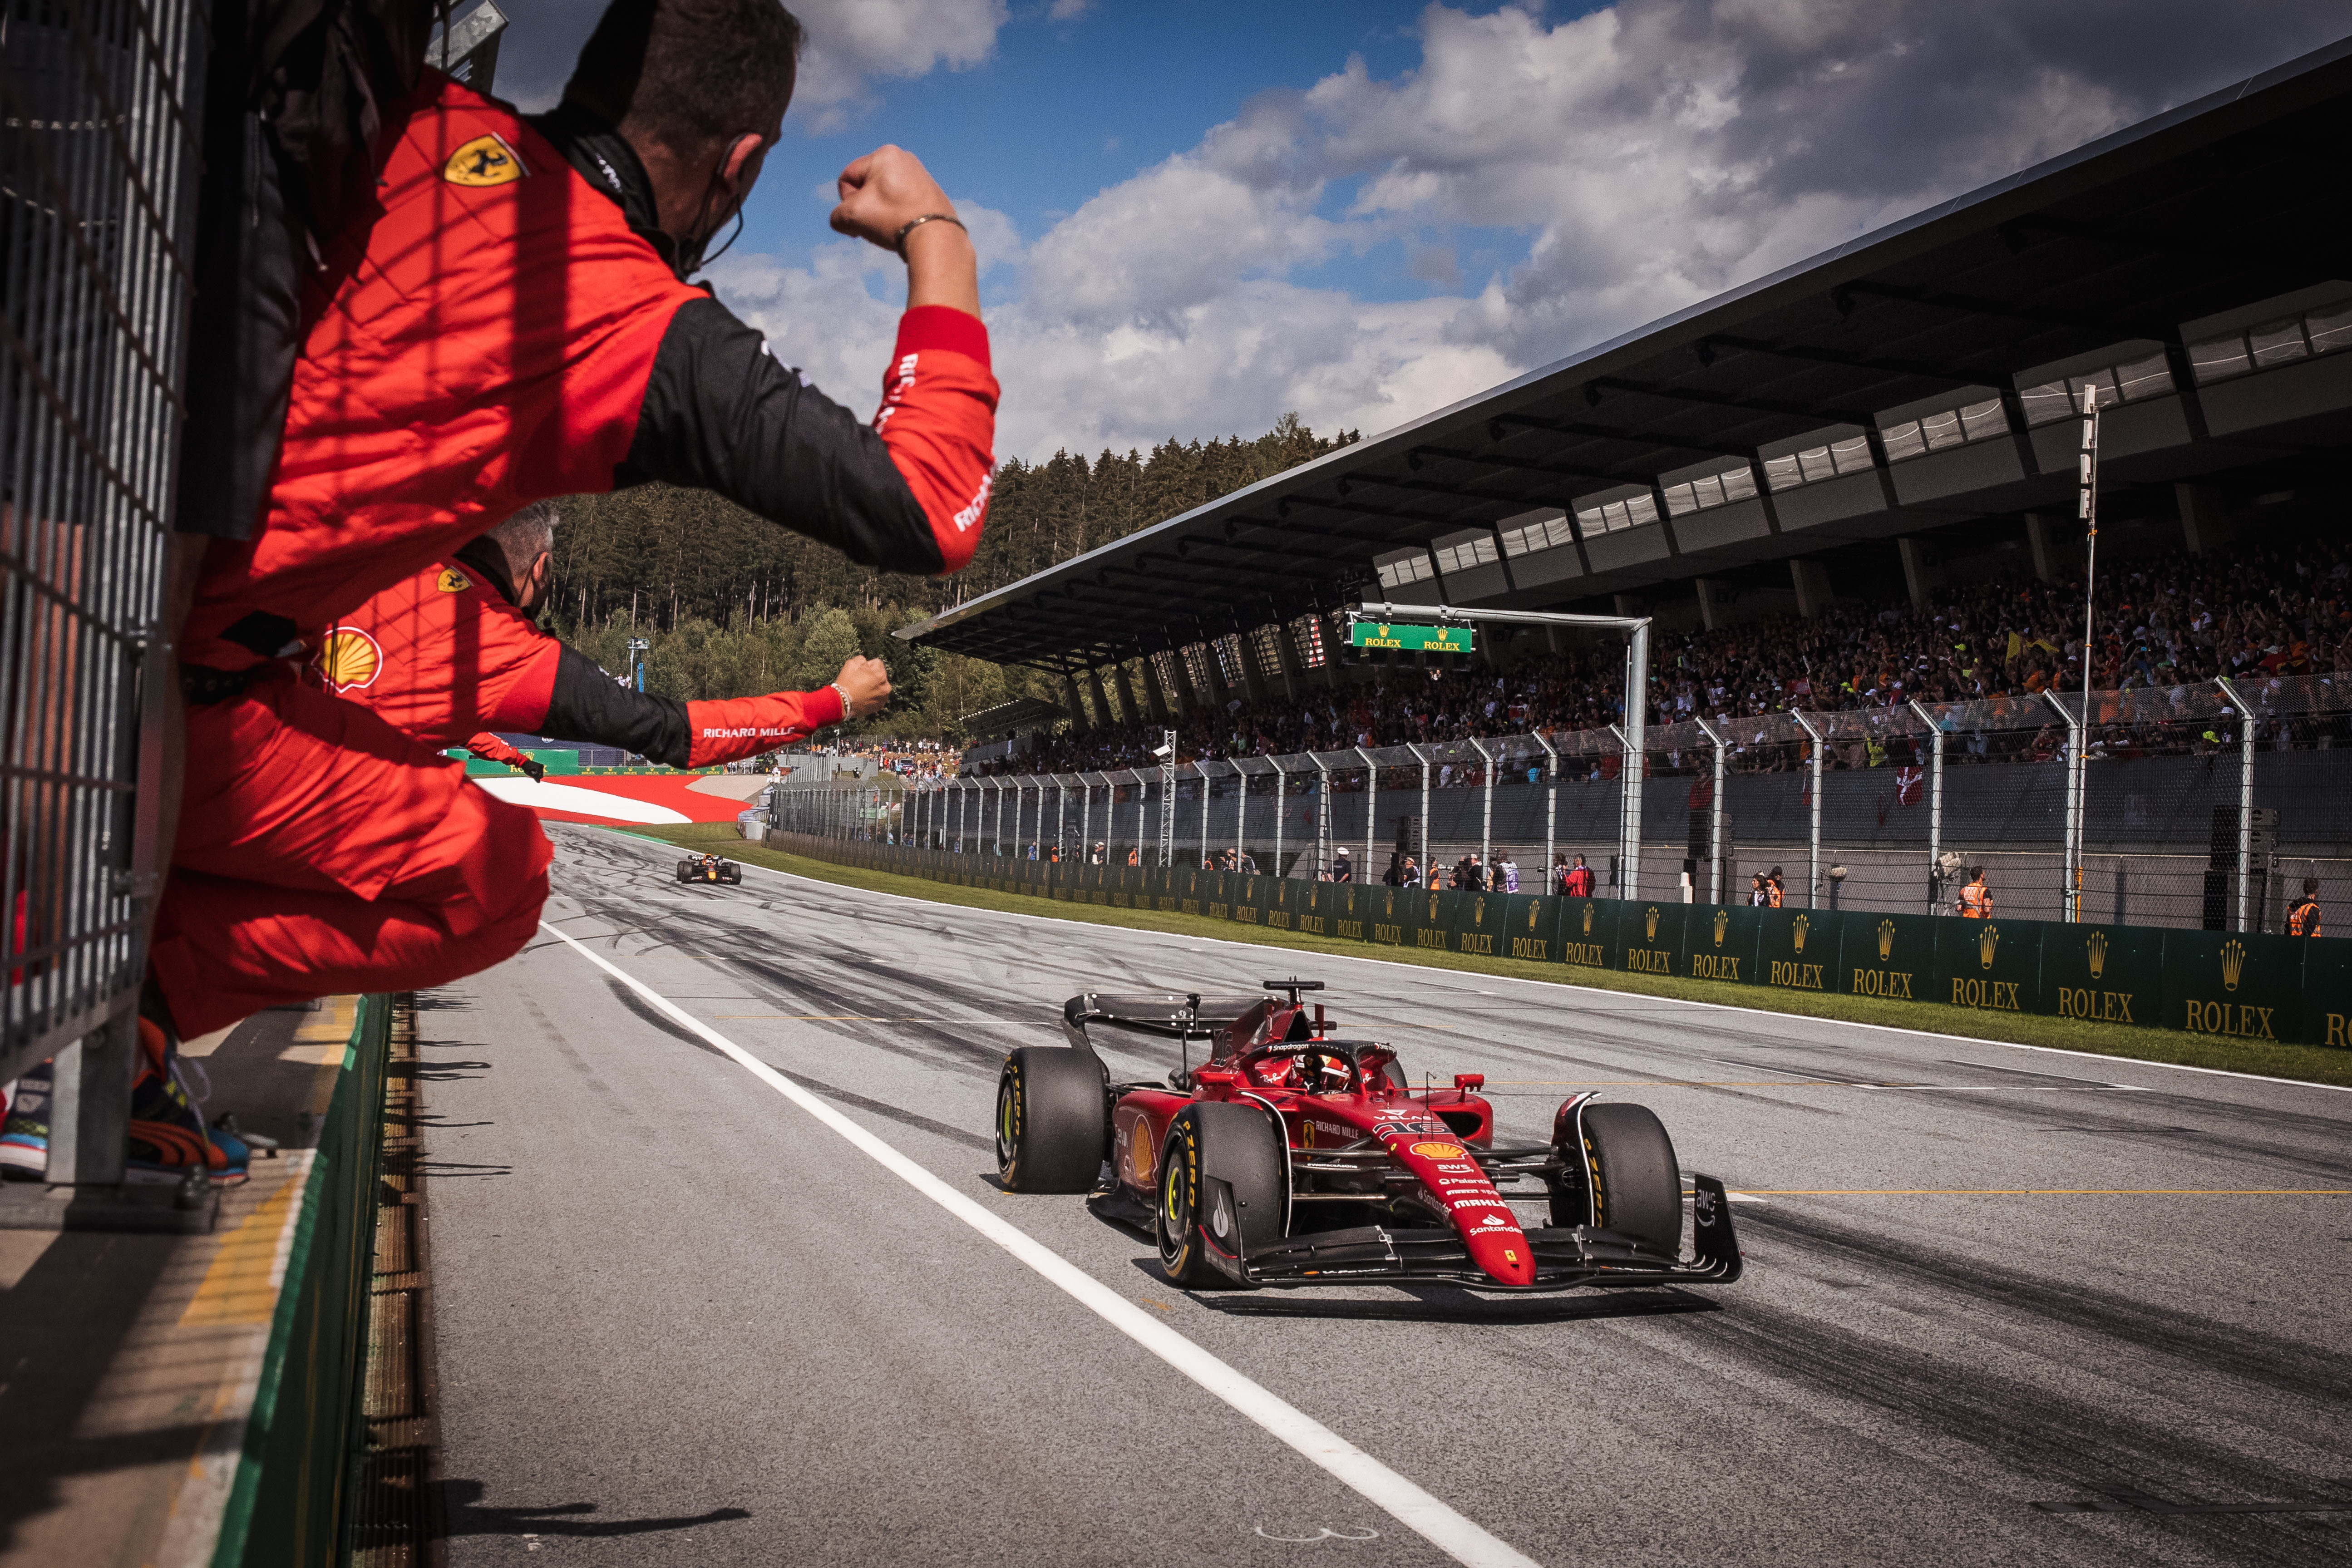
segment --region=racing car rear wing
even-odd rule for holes
[[[1064,1026],[1073,1047],[1089,1050],[1088,1026],[1099,1025],[1118,1030],[1174,1039],[1206,1038],[1266,1001],[1263,995],[1205,995],[1199,994],[1108,995],[1087,993],[1070,998],[1064,1006]]]

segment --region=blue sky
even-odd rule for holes
[[[1319,429],[1387,427],[2332,40],[2347,27],[2340,6],[2298,0],[1622,0],[1615,5],[1121,4],[1115,0],[803,0],[811,44],[783,142],[770,157],[739,244],[710,273],[724,299],[835,395],[862,411],[873,401],[903,286],[896,260],[824,227],[838,167],[884,140],[922,155],[971,224],[987,268],[983,296],[1005,392],[999,450],[1024,458],[1261,430],[1293,408]],[[528,110],[551,102],[597,11],[587,0],[499,0],[512,18],[497,85]]]

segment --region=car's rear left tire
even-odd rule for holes
[[[1177,1112],[1162,1146],[1154,1211],[1154,1231],[1164,1276],[1187,1289],[1241,1284],[1223,1271],[1210,1255],[1211,1239],[1225,1255],[1245,1257],[1282,1239],[1291,1177],[1286,1137],[1271,1118],[1253,1105],[1200,1100]]]
[[[1096,1185],[1108,1145],[1108,1106],[1104,1068],[1094,1053],[1066,1047],[1024,1047],[1010,1052],[1001,1071],[997,1106],[996,1143],[1000,1183],[1008,1190],[1024,1193],[1086,1193]]]
[[[1592,1225],[1635,1239],[1672,1256],[1681,1246],[1683,1203],[1679,1168],[1672,1142],[1659,1119],[1644,1106],[1612,1102],[1584,1106],[1580,1121],[1591,1190]]]

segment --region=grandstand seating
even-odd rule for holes
[[[1787,616],[1654,639],[1651,654],[1652,727],[1693,718],[1743,719],[1788,710],[1831,712],[1898,706],[1914,698],[1945,703],[2080,689],[2080,577],[2057,584],[2011,577],[1946,590],[1927,607],[1839,605],[1813,620]],[[2187,686],[2226,676],[2352,676],[2352,550],[2342,541],[2307,533],[2288,542],[2125,562],[2099,580],[2093,688],[2104,691]],[[1431,677],[1418,670],[1385,669],[1333,688],[1310,676],[1297,696],[1189,709],[1175,724],[1183,762],[1605,728],[1622,713],[1622,676],[1614,647],[1503,658],[1503,665]],[[1026,774],[1150,765],[1162,725],[1120,723],[1074,730],[1018,754],[975,763],[979,774]],[[2159,749],[2195,750],[2206,737],[2195,731],[2153,741]],[[2021,759],[2047,755],[2055,731],[2007,752]],[[1790,765],[1758,754],[1750,766]]]

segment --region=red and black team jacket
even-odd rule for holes
[[[464,745],[495,760],[512,763],[520,757],[502,742],[476,745],[480,731],[509,730],[617,747],[675,766],[706,766],[748,758],[794,741],[845,718],[842,693],[834,688],[727,700],[683,702],[623,688],[589,658],[542,630],[519,607],[498,543],[486,538],[373,597],[320,633],[306,675],[340,697],[365,703],[393,726],[435,749]]]
[[[184,663],[235,671],[277,656],[536,500],[658,480],[708,489],[877,569],[937,574],[959,570],[971,559],[986,511],[996,397],[985,328],[971,314],[938,306],[905,313],[874,422],[864,424],[776,359],[761,334],[676,275],[642,164],[618,133],[573,104],[529,121],[430,70],[416,93],[390,121],[375,212],[354,222],[320,258],[266,511],[252,539],[212,543],[182,649]]]

